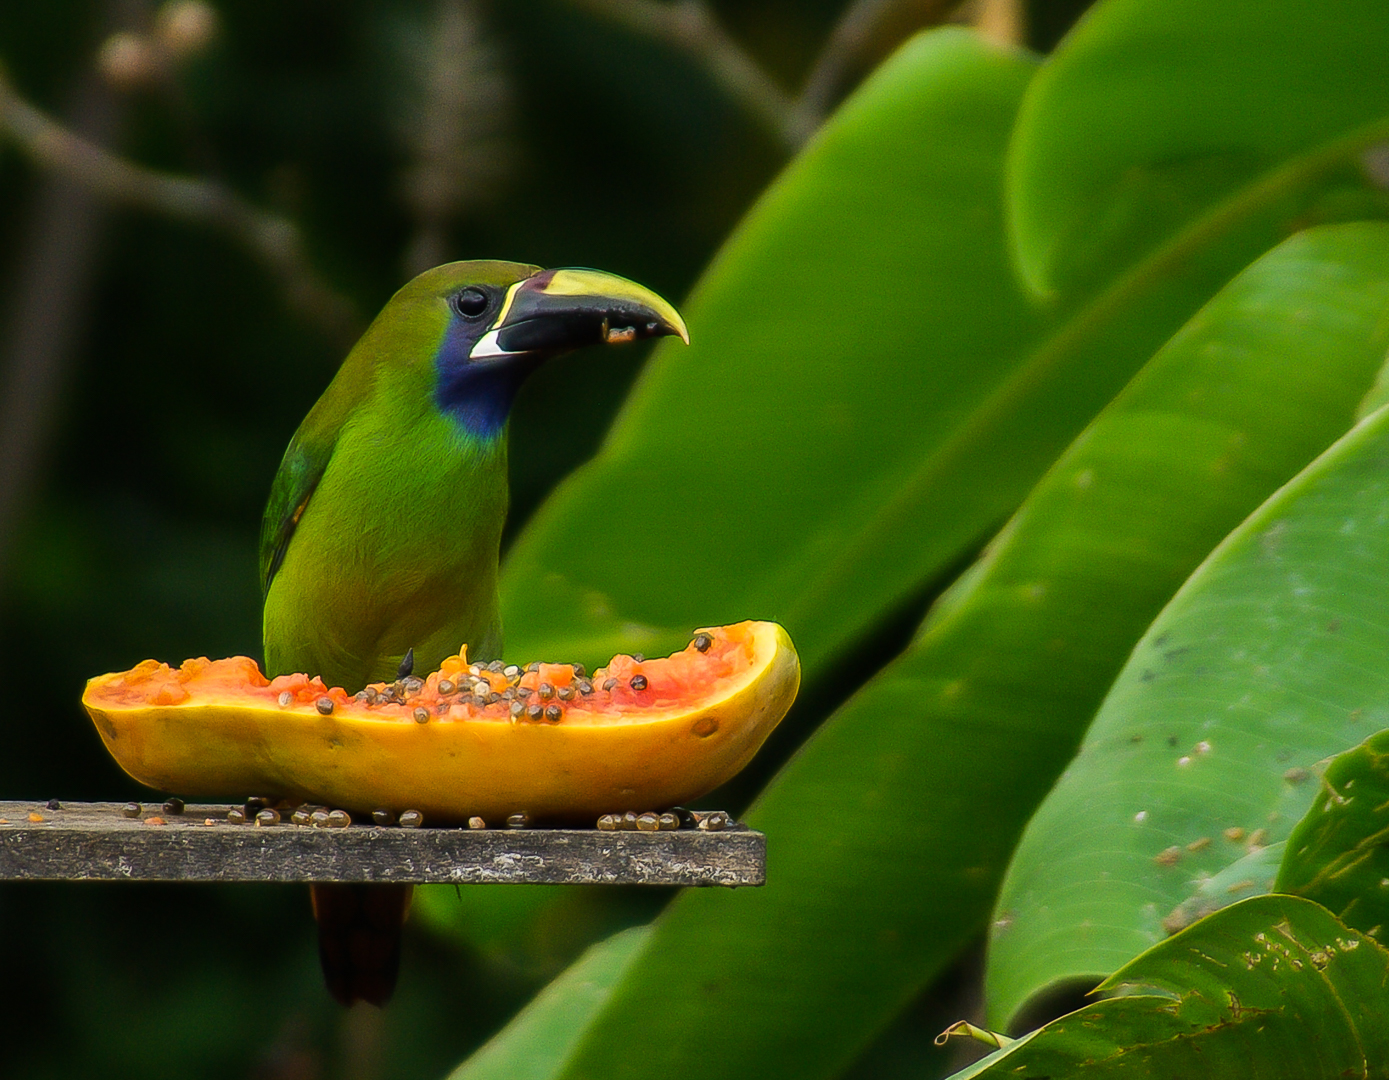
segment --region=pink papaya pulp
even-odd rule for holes
[[[537,820],[586,818],[610,812],[659,809],[697,799],[744,768],[788,710],[799,687],[799,660],[785,631],[773,622],[746,622],[697,632],[689,647],[668,657],[648,661],[621,654],[590,676],[567,663],[497,669],[469,664],[463,651],[426,677],[372,686],[353,696],[300,673],[267,680],[251,658],[192,659],[175,669],[153,660],[90,680],[82,700],[108,750],[129,775],[153,788],[198,797],[264,795],[358,811],[418,809],[432,822],[460,822],[475,814],[491,822],[522,811]]]

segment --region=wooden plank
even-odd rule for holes
[[[319,828],[285,823],[267,827],[231,824],[225,820],[229,805],[188,805],[182,815],[167,814],[155,803],[145,807],[140,817],[127,817],[118,803],[61,803],[57,810],[44,803],[0,801],[0,880],[280,881],[284,882],[515,883],[634,884],[698,886],[757,886],[765,881],[765,836],[732,821],[724,830],[685,829],[655,832],[533,828],[515,829],[404,828],[357,824],[340,828]]]

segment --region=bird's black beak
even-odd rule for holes
[[[616,343],[660,336],[678,336],[688,345],[688,330],[675,308],[654,292],[616,275],[585,269],[545,270],[510,286],[498,317],[469,353],[471,360],[482,362],[516,356],[547,357],[597,343]]]

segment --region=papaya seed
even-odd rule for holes
[[[183,800],[177,797],[172,797],[164,802],[163,807],[164,812],[173,815],[179,815],[183,814],[185,808],[185,804]],[[50,803],[50,809],[57,809],[56,800]]]
[[[704,815],[699,824],[699,828],[709,831],[722,831],[729,823],[728,815],[722,811],[716,811]]]
[[[709,634],[705,633],[700,633],[694,638],[693,643],[696,650],[701,653],[705,653],[711,647],[713,640]]]
[[[291,822],[297,826],[307,826],[310,822],[310,816],[312,812],[306,805],[302,805],[295,810],[291,816]]]
[[[508,829],[523,829],[528,827],[530,819],[528,813],[520,812],[508,816],[506,823]]]
[[[574,696],[575,692],[572,687],[563,687],[558,690],[557,697],[562,701],[570,701]]]
[[[633,811],[626,811],[619,819],[619,829],[626,831],[634,831],[636,827],[637,814]]]
[[[352,825],[352,818],[346,811],[339,809],[334,809],[328,813],[327,820],[328,826],[334,828],[344,828]]]
[[[563,709],[557,704],[550,704],[544,708],[544,717],[548,722],[555,723],[561,721],[563,714]]]
[[[378,808],[372,812],[372,819],[374,823],[380,826],[390,826],[394,824],[396,820],[395,814],[391,810],[383,808]]]
[[[406,828],[420,828],[424,823],[424,817],[421,811],[412,809],[407,809],[400,814],[399,819],[400,826]]]
[[[322,715],[330,715],[333,711],[334,705],[330,697],[322,696],[316,702],[316,709]]]
[[[524,670],[529,673],[534,673],[539,671],[540,666],[540,662],[531,662]]]
[[[551,684],[547,682],[539,684],[538,693],[542,700],[548,700],[554,697],[556,692],[555,687]]]
[[[486,670],[495,673],[501,673],[504,669],[505,666],[502,660],[493,660],[487,664]]]
[[[576,678],[583,678],[587,673],[585,665],[579,663],[571,665]]]
[[[544,707],[537,703],[532,703],[526,707],[526,714],[529,719],[534,720],[538,720],[542,718],[544,713]]]
[[[527,687],[522,686],[517,688],[516,694],[519,699],[524,700],[530,696],[533,691]]]
[[[637,663],[643,663],[646,659],[643,654],[633,654],[633,660]]]
[[[650,832],[659,830],[659,815],[649,812],[639,814],[636,820],[636,827],[638,831]]]
[[[612,814],[604,814],[597,819],[596,826],[599,830],[608,831],[615,831],[618,827],[618,819]]]
[[[281,820],[279,812],[272,808],[267,808],[258,812],[255,817],[254,822],[257,827],[268,827],[278,825]]]
[[[141,805],[137,802],[128,802],[122,809],[123,815],[128,818],[138,818],[141,814]]]
[[[418,694],[424,687],[424,680],[414,676],[409,676],[402,680],[402,685],[404,692],[408,695]]]
[[[54,811],[62,809],[61,802],[57,799],[49,799],[46,804],[46,808],[51,811]],[[180,811],[181,813],[182,804],[180,803]]]
[[[618,679],[614,677],[610,677],[603,683],[603,690],[611,692],[617,685]]]
[[[470,830],[484,830],[488,827],[486,822],[481,816],[471,816],[468,821],[468,826]]]
[[[233,807],[226,813],[226,819],[229,824],[238,825],[242,825],[246,823],[247,817],[243,808],[239,807]]]
[[[252,796],[245,800],[244,805],[249,817],[254,815],[254,813],[270,805],[270,801],[264,797]]]
[[[509,665],[504,668],[502,673],[509,679],[513,679],[519,676],[521,670],[515,665]]]
[[[450,703],[446,702],[441,702],[437,704],[435,711],[437,715],[442,716],[446,714],[450,711],[451,707]]]
[[[424,724],[428,722],[430,718],[429,710],[422,706],[416,706],[413,711],[413,718],[419,724]]]
[[[678,830],[680,826],[680,821],[677,815],[670,812],[659,814],[658,822],[660,831]]]
[[[454,693],[457,689],[456,685],[452,680],[446,679],[440,679],[437,688],[440,695],[449,695]]]
[[[646,690],[649,684],[647,678],[643,675],[639,674],[632,677],[629,684],[632,690],[637,691],[641,691]]]
[[[592,682],[585,678],[581,678],[578,683],[578,688],[581,695],[587,696],[593,694],[594,687]]]
[[[698,822],[693,813],[685,807],[677,807],[672,808],[671,813],[675,815],[679,822],[680,828],[687,829],[697,828]]]
[[[513,701],[510,706],[509,711],[511,717],[518,719],[524,715],[526,711],[526,706],[520,701]]]
[[[310,826],[319,828],[328,826],[330,817],[329,811],[325,808],[317,808],[310,815]]]
[[[280,693],[277,698],[278,704],[282,707],[286,707],[290,705],[293,699],[293,695],[290,691],[286,690]]]
[[[509,702],[515,699],[515,691],[509,687],[500,694],[501,700]]]

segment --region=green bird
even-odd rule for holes
[[[428,672],[465,642],[473,660],[499,659],[502,645],[498,590],[500,540],[508,506],[507,455],[508,418],[517,390],[544,360],[586,345],[688,333],[676,309],[653,292],[615,275],[587,269],[546,269],[512,262],[472,261],[447,264],[423,273],[398,291],[374,320],[293,436],[273,483],[259,539],[266,674],[305,672],[353,692],[370,682],[395,680],[412,666]],[[381,1006],[393,991],[399,962],[400,930],[410,899],[409,885],[314,885],[323,969],[330,992],[346,1005],[360,998]]]

